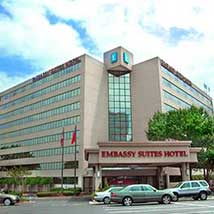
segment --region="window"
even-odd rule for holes
[[[131,141],[132,139],[132,121],[131,108],[130,87],[130,75],[128,74],[118,77],[114,76],[110,73],[108,78],[109,94],[109,140],[116,141]]]
[[[46,88],[44,88],[40,90],[27,95],[12,101],[7,103],[0,106],[0,109],[5,109],[10,107],[21,103],[24,102],[28,101],[41,96],[54,91],[60,89],[60,88],[70,86],[72,84],[79,82],[81,77],[79,76],[81,75],[77,75],[77,76],[72,77],[63,81],[50,86]]]
[[[138,191],[138,192],[141,191],[142,191],[142,190],[141,186],[134,186],[129,189],[129,190],[133,192]]]
[[[143,191],[152,192],[154,192],[156,190],[154,189],[150,186],[143,186],[142,189],[143,187]]]
[[[188,188],[190,188],[190,183],[188,182],[189,183],[184,183],[181,187],[181,189]]]
[[[37,132],[42,131],[48,129],[56,128],[68,125],[71,125],[79,123],[80,119],[80,115],[76,115],[76,116],[69,118],[63,119],[58,121],[54,121],[49,123],[45,123],[41,125],[36,126],[23,129],[17,130],[12,132],[8,132],[0,135],[0,139],[4,139],[6,138],[18,136],[28,134],[32,134],[33,132]]]
[[[200,187],[200,185],[196,182],[191,182],[192,187],[195,188]]]
[[[203,181],[198,182],[203,186],[207,187],[208,186],[209,186],[207,182]]]
[[[73,72],[79,69],[81,64],[82,63],[78,63],[78,64],[73,65],[65,69],[63,69],[46,77],[39,80],[35,82],[31,83],[15,90],[3,96],[2,99],[5,100],[9,99],[11,97],[15,96],[17,94],[22,93],[27,90],[29,90],[33,88],[37,87],[44,84],[44,83],[49,82],[53,80],[71,72]]]

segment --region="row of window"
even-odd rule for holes
[[[115,108],[113,105],[113,107],[109,107],[109,113],[112,112],[114,114],[118,114],[123,113],[121,114],[125,113],[123,114],[129,114],[130,116],[131,112],[131,109],[129,108],[119,108],[121,107]],[[110,105],[112,106],[112,104]]]
[[[182,108],[189,108],[191,105],[187,103],[175,96],[164,90],[163,89],[163,94],[164,98],[165,98],[172,101],[177,105]]]
[[[72,169],[76,168],[77,170],[79,164],[78,161],[65,161],[63,165],[61,162],[50,162],[35,164],[26,164],[21,166],[27,170],[59,170],[63,167],[65,169]],[[64,184],[69,183],[74,183],[74,177],[64,177],[63,180],[64,180]],[[5,166],[1,168],[0,169],[2,171],[7,171],[11,169],[13,167],[9,166]],[[61,182],[60,178],[56,177],[54,177],[54,183],[59,183]],[[76,177],[76,184],[78,180],[78,177]]]
[[[172,106],[165,103],[164,102],[163,109],[165,112],[172,111],[176,110],[176,108],[172,107]]]
[[[39,120],[40,120],[57,115],[62,114],[68,112],[74,111],[80,109],[80,102],[77,102],[67,105],[52,109],[52,110],[47,111],[40,113],[25,117],[21,119],[20,119],[10,122],[0,125],[0,129],[7,128],[14,126],[21,125],[31,122],[33,122]]]
[[[18,141],[10,143],[4,144],[0,144],[0,149],[8,149],[17,147],[28,146],[36,145],[41,144],[53,142],[59,142],[61,138],[62,134],[63,133],[57,133],[59,134],[44,136],[35,138],[26,140]],[[74,131],[69,131],[71,132],[65,132],[64,135],[64,139],[66,143],[66,140],[71,140],[71,139],[73,132]],[[77,141],[78,141],[80,132],[78,129],[76,133],[77,137]]]
[[[122,83],[123,84],[119,83],[110,82],[109,87],[110,89],[114,88],[115,89],[119,89],[123,87],[124,89],[124,85],[127,89],[128,88],[130,83],[124,83],[126,84]],[[116,85],[113,85],[114,84]]]
[[[126,134],[124,135],[131,134],[132,129],[131,128],[130,124],[125,125],[127,126],[121,126],[123,127],[117,126],[119,127],[110,128],[110,132],[114,133],[113,132],[115,133],[113,134],[122,134],[122,135]]]
[[[128,102],[124,101],[120,101],[122,102],[118,101],[120,102],[109,101],[109,106],[110,110],[112,108],[116,109],[115,108],[130,109],[130,102],[126,101]]]
[[[116,101],[124,102],[122,101],[126,102],[130,102],[130,95],[128,92],[127,95],[124,95],[120,94],[123,96],[115,95],[109,95],[109,101],[115,101],[118,102]]]
[[[52,156],[61,155],[63,150],[65,155],[68,154],[74,154],[75,152],[75,146],[70,146],[62,148],[61,149],[61,145],[59,148],[53,148],[41,150],[35,151],[22,152],[20,153],[8,154],[0,155],[0,160],[8,160],[17,159],[30,158],[34,158],[43,157]],[[79,153],[79,145],[76,145],[76,152]]]
[[[201,93],[186,83],[180,79],[171,72],[164,67],[162,65],[161,68],[162,72],[169,76],[174,80],[178,82],[184,87],[188,90],[189,90],[194,94],[199,97],[201,98],[199,99],[203,99],[203,100],[206,104],[210,106],[211,104],[212,106],[212,101],[205,96]]]
[[[40,125],[35,126],[23,129],[21,129],[16,131],[5,133],[1,135],[0,134],[0,139],[2,139],[19,136],[29,134],[33,134],[31,133],[38,132],[45,131],[45,130],[57,128],[62,127],[79,123],[80,119],[80,116],[78,115],[73,117],[60,120],[47,123]]]
[[[64,75],[71,73],[80,69],[80,63],[78,63],[78,64],[70,66],[71,67],[66,68],[48,76],[41,79],[35,82],[33,82],[27,85],[17,89],[11,92],[10,92],[2,97],[2,100],[6,100],[16,95],[17,94],[24,93],[22,92],[27,91],[33,88],[35,88],[46,83],[58,78]]]
[[[118,84],[122,84],[120,85],[124,84],[128,84],[126,83],[130,84],[130,79],[129,75],[126,74],[125,76],[124,74],[122,78],[118,78],[113,75],[109,75],[108,80],[108,81],[110,84],[111,86],[112,84],[115,85],[116,88]],[[126,88],[130,87],[128,86],[124,87]]]
[[[53,162],[49,163],[42,163],[40,164],[40,168],[36,169],[39,170],[58,170],[62,168],[62,163],[60,162]],[[63,168],[66,169],[73,169],[74,167],[74,165],[76,165],[75,169],[76,168],[78,168],[78,161],[76,161],[76,164],[75,163],[74,161],[67,161],[69,162],[65,162],[63,165]],[[69,182],[64,181],[64,183],[72,183],[74,182]]]
[[[128,89],[117,89],[109,88],[109,95],[112,96],[110,95],[115,96],[129,96],[130,98],[130,90]]]
[[[118,133],[111,133],[110,138],[112,138],[113,141],[132,141],[132,134],[122,133],[116,134]]]
[[[31,105],[27,105],[23,107],[17,109],[13,111],[8,112],[0,115],[0,120],[6,118],[8,119],[9,118],[13,116],[19,115],[32,110],[41,108],[41,107],[49,105],[53,103],[62,101],[66,99],[67,99],[80,95],[80,88],[79,88],[72,90],[65,93],[60,94],[46,99],[40,101],[32,104]]]
[[[33,93],[27,95],[12,101],[2,105],[1,107],[0,105],[0,109],[3,109],[8,108],[14,105],[16,105],[23,102],[28,101],[41,96],[45,94],[47,94],[57,90],[64,87],[70,86],[72,84],[76,83],[80,81],[80,75],[78,75],[63,81],[50,86],[42,89]]]
[[[202,107],[209,112],[212,113],[212,108],[210,108],[201,102],[199,101],[195,98],[186,92],[175,85],[166,79],[164,78],[162,78],[163,85],[172,89],[183,96],[187,99],[192,100],[190,101],[194,103],[192,104],[196,103],[195,104],[200,106]]]

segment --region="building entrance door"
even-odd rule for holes
[[[93,178],[91,177],[84,177],[83,180],[83,192],[88,193],[94,192],[93,191]]]

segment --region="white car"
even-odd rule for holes
[[[111,192],[114,191],[114,192],[117,191],[121,190],[123,187],[111,187],[105,191],[101,192],[95,192],[94,199],[95,201],[100,202],[104,202],[104,204],[109,204],[111,201]]]
[[[6,206],[14,205],[16,203],[20,201],[20,197],[16,195],[8,194],[6,194],[2,192],[0,192],[0,203],[2,203]]]

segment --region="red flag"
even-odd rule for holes
[[[62,134],[60,140],[61,147],[62,146],[64,146],[64,128],[63,126]]]
[[[71,143],[72,144],[76,143],[76,135],[77,127],[75,125],[75,129],[72,136]]]

